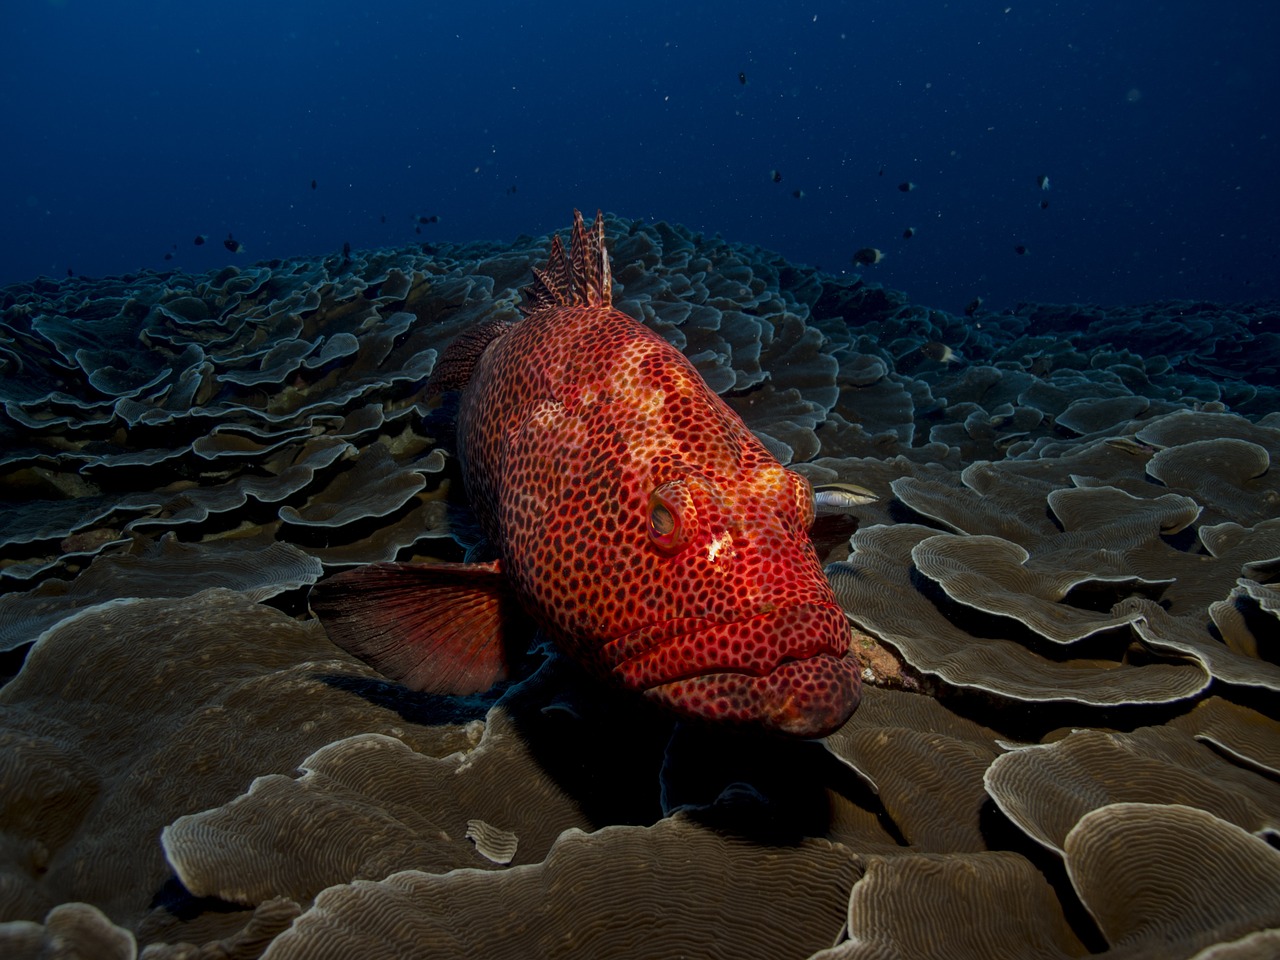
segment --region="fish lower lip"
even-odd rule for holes
[[[833,603],[813,601],[785,606],[735,621],[713,622],[690,620],[659,624],[624,636],[612,645],[610,671],[626,686],[683,716],[762,729],[800,737],[822,737],[842,725],[856,708],[860,695],[860,665],[850,650],[850,632],[844,612]]]
[[[822,738],[842,726],[856,709],[860,698],[860,666],[852,652],[841,655],[821,654],[801,660],[788,660],[766,675],[729,671],[709,672],[653,686],[644,691],[645,696],[686,717],[752,727],[804,738]]]

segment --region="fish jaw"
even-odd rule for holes
[[[850,653],[840,657],[826,653],[803,661],[789,661],[764,677],[732,672],[710,673],[649,688],[644,695],[677,713],[693,718],[758,728],[800,738],[822,738],[842,727],[855,710],[860,698],[859,667],[855,657]]]
[[[611,667],[623,684],[685,717],[756,728],[803,738],[823,737],[842,726],[856,709],[860,696],[860,666],[849,645],[850,633],[843,611],[830,603],[801,603],[731,622],[683,621],[646,628],[624,637],[614,649],[631,655]]]

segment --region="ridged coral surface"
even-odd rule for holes
[[[211,274],[33,281],[0,291],[0,639],[10,680],[0,689],[0,946],[3,956],[141,956],[886,957],[1267,956],[1276,943],[1280,765],[1280,307],[1171,302],[1120,308],[1026,304],[1006,313],[956,317],[865,282],[787,263],[769,252],[668,225],[607,218],[616,305],[677,347],[771,453],[817,489],[815,541],[861,660],[864,700],[850,722],[818,744],[678,723],[537,646],[511,682],[469,698],[411,693],[334,647],[306,610],[306,590],[326,574],[385,559],[459,561],[478,546],[452,444],[450,404],[423,390],[442,350],[473,323],[516,318],[517,289],[546,258],[547,238],[268,263]]]

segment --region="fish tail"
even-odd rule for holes
[[[546,268],[533,270],[534,281],[522,289],[525,299],[520,309],[527,315],[549,307],[578,306],[609,307],[612,303],[612,285],[610,261],[606,247],[603,215],[599,209],[591,229],[586,228],[581,212],[575,209],[570,251],[566,252],[558,234],[554,236]]]

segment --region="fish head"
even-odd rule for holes
[[[678,428],[660,432],[599,423],[581,429],[593,439],[541,472],[540,482],[523,486],[521,509],[537,511],[540,523],[507,525],[515,538],[508,568],[563,650],[577,661],[684,716],[808,737],[820,737],[843,725],[858,704],[860,668],[851,650],[851,629],[822,570],[808,531],[815,513],[812,487],[803,476],[780,465],[736,418],[725,418],[730,435],[717,437],[714,429],[693,430],[687,443]],[[570,424],[558,422],[557,437],[573,434]],[[534,501],[526,496],[535,487],[545,492]]]
[[[850,628],[823,572],[808,533],[814,518],[813,491],[806,478],[767,458],[726,479],[691,470],[654,475],[644,509],[645,542],[639,546],[653,571],[650,587],[638,596],[629,612],[632,628],[616,636],[605,648],[613,671],[626,685],[684,715],[810,737],[823,736],[842,725],[857,705],[860,690],[858,664],[850,649]]]

